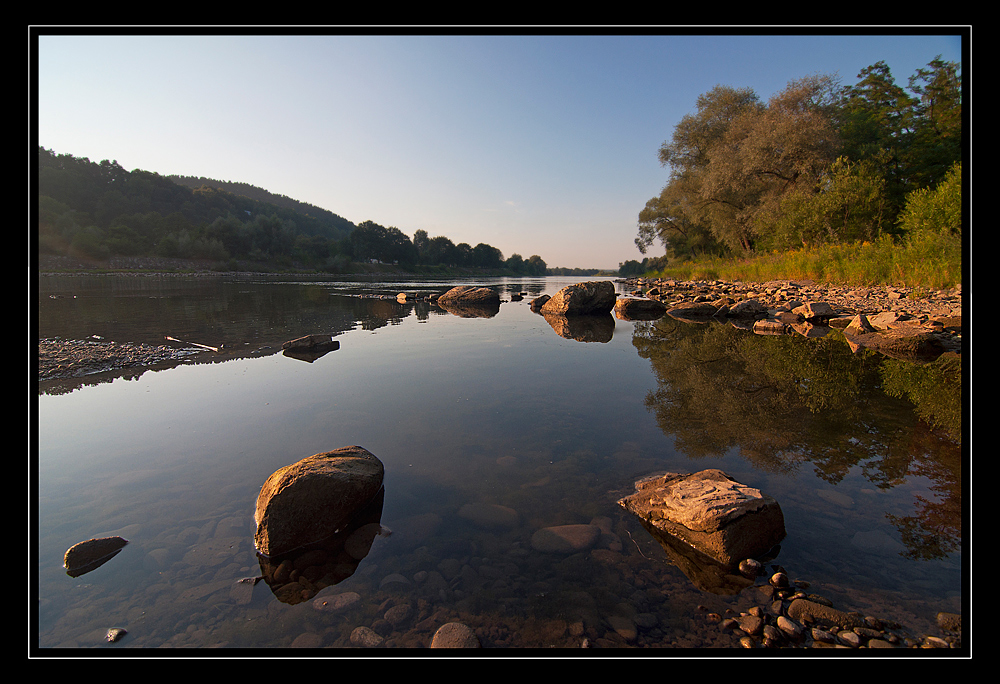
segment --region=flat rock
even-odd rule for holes
[[[651,529],[686,543],[728,568],[737,568],[740,561],[762,554],[781,541],[785,535],[783,515],[777,501],[756,489],[735,481],[717,468],[690,474],[665,473],[636,482],[636,492],[618,502],[622,507],[636,515]]]

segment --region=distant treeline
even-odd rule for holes
[[[117,255],[208,260],[226,269],[249,263],[259,268],[294,269],[345,272],[356,262],[374,262],[413,266],[486,269],[528,275],[546,275],[546,264],[537,254],[526,259],[517,253],[505,258],[499,249],[487,244],[456,244],[444,236],[429,237],[425,230],[417,230],[412,239],[397,228],[366,221],[357,225],[327,210],[243,183],[199,178],[161,175],[138,169],[128,172],[115,161],[94,162],[38,147],[38,221],[37,244],[39,253],[105,260]]]

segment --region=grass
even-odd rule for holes
[[[811,280],[822,283],[859,286],[882,285],[934,289],[953,287],[962,283],[962,245],[960,236],[924,233],[897,243],[889,235],[872,242],[820,246],[730,259],[711,258],[674,264],[651,275],[682,280],[718,280],[762,282],[772,280]]]

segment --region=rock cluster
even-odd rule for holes
[[[737,637],[742,648],[822,648],[867,649],[920,648],[961,648],[961,616],[949,613],[938,613],[938,624],[948,635],[944,638],[929,635],[919,638],[906,633],[898,623],[856,613],[839,610],[825,597],[807,592],[808,582],[791,581],[783,567],[773,564],[768,571],[760,562],[748,559],[740,564],[740,573],[759,582],[755,587],[760,593],[759,603],[738,614],[729,610],[725,616],[705,611],[709,620]]]
[[[633,298],[646,298],[664,304],[667,315],[685,320],[727,319],[746,326],[759,334],[783,334],[794,332],[810,337],[823,336],[833,328],[842,330],[853,348],[869,347],[890,355],[929,358],[948,352],[962,352],[962,286],[944,290],[922,290],[900,287],[858,287],[819,285],[810,281],[773,281],[762,283],[711,281],[684,281],[639,278],[620,281]]]

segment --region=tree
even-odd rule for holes
[[[416,259],[418,263],[424,263],[426,254],[429,244],[429,239],[427,231],[422,229],[415,230],[413,240],[412,240],[416,255]]]
[[[721,247],[714,237],[707,223],[700,219],[697,203],[697,188],[686,182],[687,176],[680,175],[671,179],[658,196],[650,199],[639,215],[639,232],[634,241],[640,253],[645,255],[654,241],[659,240],[666,252],[676,257],[687,256],[694,257],[701,254],[718,252]]]
[[[698,98],[696,114],[682,117],[669,144],[664,142],[659,151],[660,162],[672,168],[671,178],[659,197],[649,201],[640,216],[640,231],[635,243],[642,253],[657,237],[677,254],[710,249],[720,242],[733,251],[752,251],[784,197],[794,192],[815,193],[820,177],[836,157],[839,142],[832,115],[836,107],[839,91],[833,77],[818,75],[791,82],[764,105],[752,90],[718,86]]]
[[[428,241],[426,252],[425,263],[434,265],[439,264],[444,264],[451,265],[455,264],[455,245],[450,239],[444,236],[436,236]]]
[[[821,243],[834,243],[861,240],[874,241],[880,236],[886,223],[886,203],[884,182],[871,159],[853,163],[844,156],[833,163],[821,180],[819,190],[814,193],[799,192],[787,195],[773,208],[769,218],[762,217],[768,236],[768,246],[772,249],[786,249]]]
[[[485,243],[479,243],[473,248],[472,252],[473,265],[480,268],[489,269],[497,269],[501,267],[504,260],[501,251],[497,248]]]
[[[883,60],[860,71],[858,83],[844,89],[838,119],[838,127],[843,143],[841,153],[853,160],[872,159],[878,166],[878,172],[886,181],[886,193],[890,205],[889,212],[893,217],[899,211],[909,190],[907,155],[912,143],[914,120],[914,99],[895,83],[890,70]]]
[[[683,216],[688,225],[702,224],[709,228],[715,237],[735,248],[749,248],[752,244],[739,228],[740,205],[744,203],[731,188],[724,187],[709,177],[713,158],[717,161],[722,159],[717,150],[723,144],[732,125],[743,113],[760,111],[764,108],[757,95],[749,88],[738,89],[719,85],[697,98],[695,114],[685,115],[675,128],[671,141],[662,143],[658,155],[661,165],[671,167],[671,177],[667,187],[673,187],[664,207],[666,217],[680,209],[674,216]],[[651,244],[650,232],[641,232],[636,246]],[[678,194],[683,195],[687,204],[682,207],[678,201]],[[681,221],[677,221],[670,227],[680,232]],[[665,229],[669,224],[660,223]]]
[[[709,203],[713,231],[717,237],[746,251],[752,250],[756,239],[766,237],[764,217],[773,212],[785,196],[798,192],[807,194],[815,192],[820,179],[836,157],[839,141],[831,115],[835,104],[836,90],[834,78],[826,76],[812,76],[792,82],[769,100],[767,107],[747,108],[736,117],[723,135],[709,150],[702,195]]]
[[[525,272],[528,275],[540,277],[546,275],[547,271],[547,266],[544,260],[538,255],[532,255],[524,262]]]
[[[909,195],[904,209],[900,216],[900,226],[910,235],[923,231],[948,235],[962,235],[962,163],[955,163],[945,178],[933,188],[924,188],[916,190]]]
[[[948,174],[955,163],[962,161],[962,111],[962,77],[958,63],[941,61],[940,55],[928,64],[929,69],[919,69],[909,80],[909,89],[916,95],[912,154],[910,158],[912,183],[921,187],[932,187]]]

